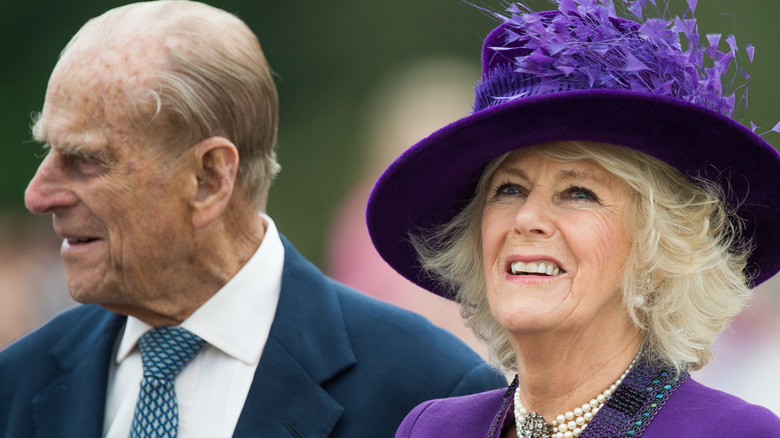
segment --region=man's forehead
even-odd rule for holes
[[[120,94],[110,92],[104,87],[95,87],[93,83],[88,82],[79,87],[79,76],[71,76],[67,79],[61,81],[54,78],[50,83],[43,109],[39,118],[33,128],[33,133],[38,141],[55,144],[78,144],[86,141],[95,142],[101,137],[106,137],[104,130],[110,126],[108,114],[110,110],[109,106],[121,104]]]
[[[150,72],[162,66],[162,51],[159,42],[149,41],[145,38],[139,39],[129,38],[121,43],[94,41],[90,39],[81,39],[71,46],[62,56],[55,67],[52,77],[60,72],[70,75],[80,75],[82,81],[93,82],[97,81],[110,82],[133,83],[148,77]]]
[[[99,137],[109,138],[113,135],[127,135],[127,130],[131,128],[132,122],[138,115],[139,93],[146,85],[149,74],[145,57],[139,57],[133,51],[108,49],[97,51],[75,47],[73,51],[65,55],[57,65],[50,79],[41,116],[34,128],[34,134],[39,141],[54,142],[66,144],[72,140],[59,140],[65,136],[84,135],[90,143],[97,142]]]

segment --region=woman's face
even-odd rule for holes
[[[625,218],[629,203],[629,190],[621,180],[590,161],[560,162],[543,157],[535,147],[512,152],[491,177],[482,224],[483,257],[488,297],[492,315],[511,337],[542,333],[587,333],[625,326],[626,317],[621,298],[621,281],[630,244]]]

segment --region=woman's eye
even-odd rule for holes
[[[598,201],[598,197],[590,190],[585,188],[579,187],[571,187],[564,192],[564,197],[576,200]]]
[[[495,190],[495,196],[506,195],[519,195],[523,193],[523,191],[521,187],[515,184],[508,183],[504,183],[499,185]]]

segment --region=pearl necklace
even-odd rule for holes
[[[636,356],[623,374],[608,388],[585,404],[563,414],[558,415],[552,424],[548,424],[542,416],[535,412],[528,412],[527,408],[522,404],[519,388],[514,391],[514,413],[518,438],[567,438],[578,437],[587,425],[601,408],[609,397],[622,382],[637,360]]]

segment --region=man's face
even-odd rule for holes
[[[151,68],[147,56],[134,57],[129,53],[102,52],[98,55],[87,53],[64,57],[57,66],[50,80],[41,117],[35,129],[36,139],[46,144],[48,152],[26,190],[25,201],[27,208],[35,214],[52,214],[54,230],[63,240],[61,254],[64,262],[68,289],[75,300],[85,303],[97,303],[121,313],[138,314],[161,311],[167,293],[174,293],[177,280],[189,274],[183,268],[193,251],[192,230],[187,201],[187,179],[191,176],[183,157],[173,159],[159,152],[160,148],[144,135],[133,99],[134,82],[139,81],[144,68]]]

